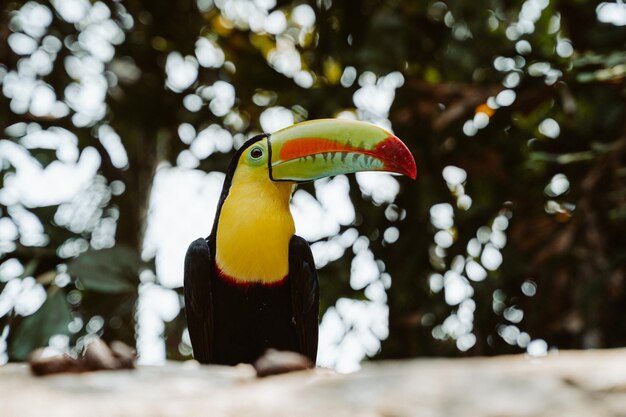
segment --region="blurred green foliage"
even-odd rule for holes
[[[10,358],[20,360],[55,333],[71,334],[74,341],[87,332],[86,326],[67,326],[78,319],[84,324],[96,315],[106,319],[97,330],[107,339],[135,340],[134,319],[140,272],[155,267],[140,260],[146,209],[155,168],[164,160],[174,165],[189,145],[179,139],[177,129],[184,121],[199,130],[215,122],[234,135],[260,131],[259,116],[268,107],[279,106],[292,110],[295,121],[351,113],[368,120],[390,120],[395,133],[407,143],[417,160],[418,181],[400,180],[402,188],[394,203],[372,202],[350,177],[351,197],[357,212],[356,230],[367,238],[381,269],[393,278],[387,292],[390,332],[378,357],[408,357],[422,355],[488,355],[522,351],[530,339],[541,338],[557,348],[613,347],[626,344],[626,238],[626,116],[625,112],[626,28],[597,21],[597,2],[580,0],[570,2],[479,0],[471,2],[451,1],[214,1],[102,0],[125,37],[114,45],[115,56],[103,64],[104,71],[116,75],[107,88],[105,116],[89,124],[75,124],[76,109],[61,117],[36,116],[30,112],[14,112],[6,95],[0,95],[0,127],[9,127],[23,122],[62,127],[77,135],[79,149],[95,146],[102,160],[93,188],[94,223],[72,228],[54,221],[59,207],[24,207],[40,219],[48,240],[44,245],[13,244],[3,248],[2,261],[16,257],[25,267],[20,279],[32,276],[45,288],[48,298],[38,311],[24,318],[12,310],[0,318],[0,331],[7,327]],[[36,77],[50,84],[60,99],[73,79],[62,62],[72,55],[89,55],[80,43],[82,27],[62,19],[50,4],[42,2],[55,13],[46,33],[63,41],[49,74]],[[178,91],[168,87],[166,64],[170,52],[193,56],[198,37],[208,39],[223,51],[225,64],[200,68],[196,81]],[[320,271],[324,310],[341,297],[366,299],[363,290],[351,289],[349,272],[353,254],[350,250]],[[397,72],[402,75],[389,114],[374,114],[354,99],[368,77],[376,79]],[[0,68],[4,77],[25,59],[6,46],[10,34],[22,30],[9,22],[26,1],[9,0],[3,4],[0,16]],[[276,35],[227,14],[239,7],[283,12],[287,26]],[[202,90],[222,79],[235,87],[236,101],[225,115],[209,107]],[[126,168],[116,165],[98,137],[97,127],[106,123],[120,135],[129,160]],[[99,250],[93,247],[94,224],[107,217],[116,221],[115,247]],[[450,272],[456,272],[474,303],[446,303]],[[293,51],[307,81],[300,82],[274,61],[277,51]],[[184,322],[181,315],[166,327],[168,356],[177,359]],[[225,170],[231,154],[215,153],[199,163],[204,171]],[[452,208],[454,225],[442,228],[433,223],[433,206]],[[315,12],[314,24],[308,28],[294,22],[295,8],[305,3]],[[461,183],[446,183],[441,173],[451,165],[467,173]],[[195,93],[205,100],[199,112],[185,109],[182,98]],[[58,157],[48,150],[28,149],[45,166]],[[467,279],[470,260],[487,273],[486,279]],[[503,262],[490,269],[484,252],[501,253]],[[3,185],[15,170],[5,159],[0,177]],[[389,227],[401,230],[393,245],[382,238]],[[441,230],[453,240],[442,246],[432,239]],[[22,135],[6,130],[3,136],[19,145]],[[550,185],[565,178],[567,185],[559,191]],[[69,258],[59,248],[77,245]],[[12,217],[11,207],[2,205],[2,217]],[[110,192],[122,182],[124,192]]]

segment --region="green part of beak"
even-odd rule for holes
[[[401,140],[380,127],[364,122],[340,119],[321,119],[296,124],[269,135],[269,142],[271,151],[270,172],[273,181],[307,181],[335,175],[366,171],[384,171],[404,174],[414,179],[416,175],[415,162],[410,152]]]

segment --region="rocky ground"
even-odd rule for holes
[[[538,359],[521,355],[491,358],[455,359],[431,359],[369,363],[358,373],[343,375],[320,369],[258,379],[251,367],[241,366],[232,368],[201,366],[194,363],[173,363],[158,367],[140,367],[135,370],[105,371],[37,377],[31,375],[26,365],[12,364],[0,368],[0,417],[61,417],[76,416],[96,417],[259,416],[335,416],[392,417],[415,416],[440,417],[513,417],[522,416],[611,417],[626,416],[626,348],[617,350],[560,352]]]

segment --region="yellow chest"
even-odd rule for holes
[[[268,179],[251,178],[244,173],[235,176],[228,195],[223,204],[217,225],[216,244],[216,263],[222,272],[237,281],[247,283],[272,283],[282,279],[289,273],[289,241],[296,231],[289,207],[290,196],[294,186],[289,183],[275,183]]]

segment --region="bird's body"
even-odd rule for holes
[[[297,125],[272,135],[262,135],[249,140],[235,155],[227,172],[211,234],[192,242],[186,255],[184,288],[187,321],[195,358],[204,363],[232,365],[242,362],[253,363],[267,348],[294,351],[304,354],[314,363],[317,355],[319,297],[319,286],[312,253],[305,240],[295,235],[295,225],[289,209],[289,202],[296,183],[339,173],[363,170],[387,170],[415,175],[414,161],[402,143],[384,130],[357,122],[319,121]],[[370,143],[352,145],[352,134],[368,133]],[[402,160],[389,159],[399,148]],[[406,166],[406,152],[413,165]],[[347,144],[341,134],[348,134]]]
[[[317,353],[319,294],[318,282],[311,252],[305,240],[294,235],[289,244],[290,274],[280,280],[269,283],[245,282],[226,275],[213,266],[214,262],[210,254],[211,241],[203,238],[198,239],[191,244],[186,257],[186,300],[188,325],[195,356],[200,362],[230,365],[253,362],[268,348],[300,352],[315,362]],[[191,277],[207,277],[204,281],[194,281]]]
[[[253,363],[267,348],[275,348],[281,350],[300,351],[299,342],[297,335],[296,323],[292,319],[293,315],[292,310],[291,283],[289,276],[270,285],[258,283],[242,284],[235,282],[230,278],[219,277],[214,280],[214,307],[215,333],[221,335],[216,341],[214,354],[215,362],[232,365],[242,362]],[[316,317],[318,311],[313,311]]]

